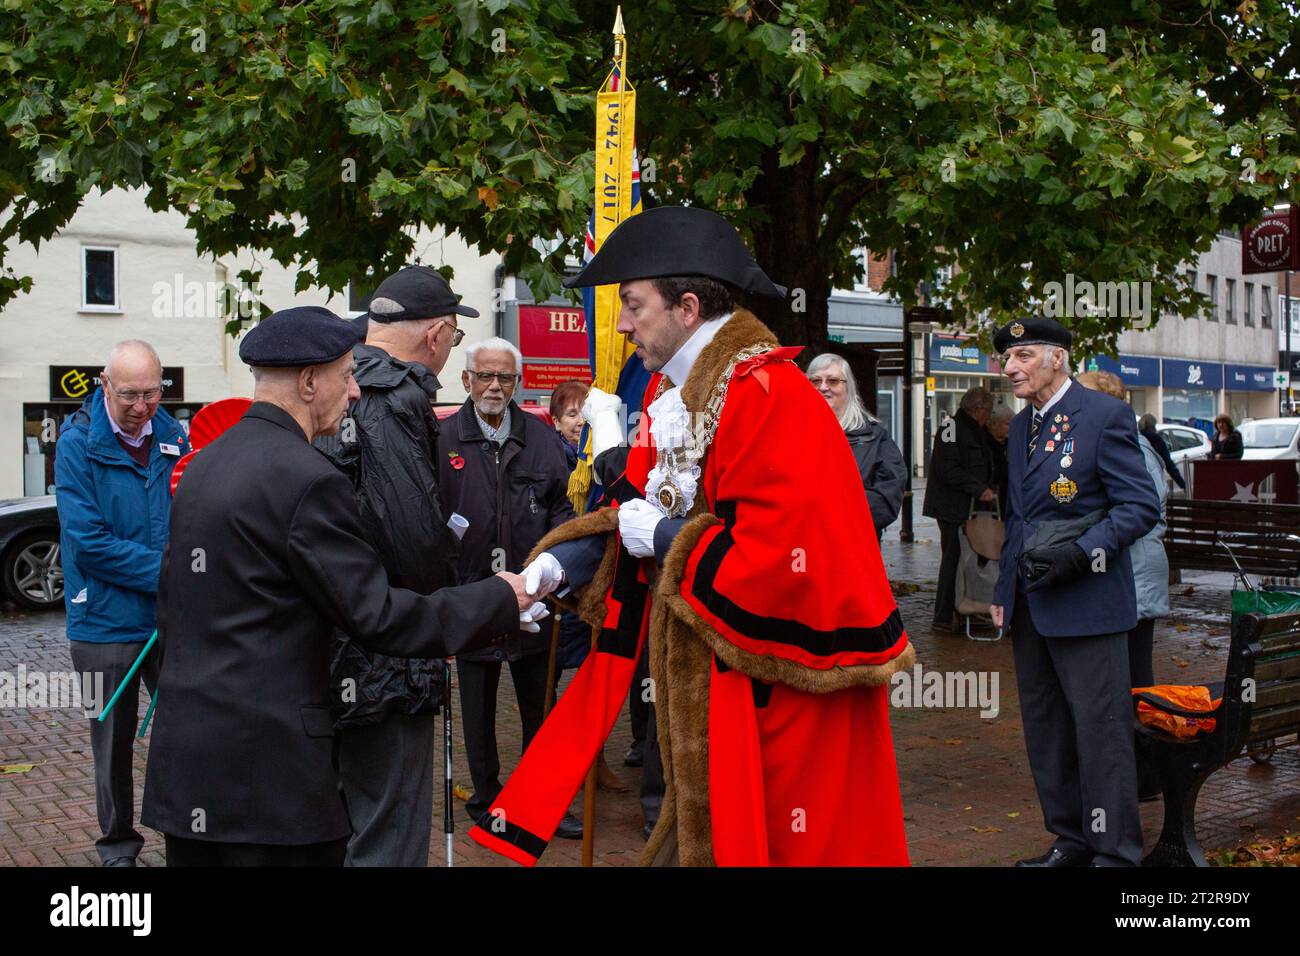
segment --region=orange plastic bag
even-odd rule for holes
[[[1170,685],[1157,685],[1132,689],[1133,694],[1147,693],[1161,698],[1176,708],[1187,711],[1206,712],[1206,717],[1186,717],[1167,713],[1143,701],[1139,701],[1137,710],[1138,718],[1143,724],[1166,732],[1181,739],[1190,739],[1201,733],[1212,733],[1216,726],[1216,720],[1209,716],[1221,703],[1221,699],[1211,699],[1209,690],[1206,686]]]

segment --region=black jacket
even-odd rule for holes
[[[329,660],[336,627],[378,651],[399,656],[445,657],[483,645],[518,619],[512,588],[498,578],[425,596],[390,587],[384,569],[364,537],[351,484],[325,456],[311,446],[294,420],[280,408],[259,401],[228,431],[193,458],[181,481],[172,505],[170,541],[162,562],[158,601],[160,639],[165,647],[141,816],[143,823],[161,832],[199,840],[297,845],[340,839],[350,832],[333,761],[333,722],[330,711]]]
[[[459,573],[461,581],[476,581],[500,571],[521,571],[529,552],[549,530],[575,516],[567,494],[569,467],[561,444],[548,426],[510,402],[510,435],[502,447],[486,438],[478,423],[472,399],[467,399],[459,412],[446,422],[438,438],[440,493],[445,508],[466,518],[470,524],[460,543]],[[513,660],[549,649],[550,629],[544,626],[539,634],[528,634],[511,627],[504,641],[479,654],[461,655],[471,660]]]
[[[1147,439],[1162,460],[1165,470],[1181,489],[1186,490],[1186,484],[1182,475],[1172,457],[1167,445],[1157,430],[1142,431],[1141,435]]]
[[[1225,440],[1217,431],[1212,439],[1212,445],[1210,459],[1237,460],[1243,458],[1243,440],[1239,431],[1233,429]]]
[[[960,408],[954,417],[955,425],[950,433],[953,441],[944,441],[947,423],[941,424],[933,445],[923,507],[923,515],[950,522],[963,522],[969,517],[971,502],[995,482],[992,455],[985,429]]]
[[[365,537],[378,554],[393,586],[409,588],[425,595],[455,583],[456,541],[438,501],[436,447],[439,426],[430,406],[440,383],[424,365],[399,361],[377,347],[363,344],[354,347],[355,377],[362,392],[337,435],[320,438],[314,443],[343,471],[354,488]],[[343,728],[376,723],[389,714],[436,714],[443,695],[444,664],[433,660],[392,658],[370,652],[340,632],[334,651],[331,675],[336,726]]]
[[[907,474],[901,453],[882,425],[868,420],[863,426],[845,433],[853,452],[866,493],[874,525],[879,534],[896,519],[901,509]]]

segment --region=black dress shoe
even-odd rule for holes
[[[1092,856],[1091,851],[1083,850],[1063,850],[1054,846],[1045,855],[1038,857],[1016,861],[1015,867],[1081,867],[1086,866],[1091,862]]]
[[[136,865],[136,861],[135,857],[129,856],[122,856],[107,860],[102,864],[104,868],[113,867],[130,867],[134,868]]]
[[[566,813],[557,827],[554,835],[566,839],[581,839],[583,835],[583,823],[571,813]]]
[[[642,747],[635,744],[627,750],[623,759],[623,765],[629,767],[642,767],[644,762],[644,755]]]

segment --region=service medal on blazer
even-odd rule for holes
[[[1056,480],[1052,482],[1049,488],[1050,493],[1058,502],[1063,504],[1068,503],[1074,499],[1078,493],[1078,486],[1073,480],[1068,478],[1061,472]]]

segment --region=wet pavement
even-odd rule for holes
[[[981,716],[979,707],[894,707],[892,721],[912,864],[1002,866],[1045,850],[1051,839],[1044,829],[1026,759],[1009,640],[983,644],[929,630],[939,555],[937,526],[918,516],[914,543],[901,544],[897,524],[885,534],[882,549],[901,612],[924,671],[972,672],[992,696],[994,716]],[[87,722],[75,708],[37,710],[0,705],[0,765],[33,765],[30,771],[0,774],[0,865],[90,865],[98,862],[93,843],[98,835]],[[1207,853],[1300,829],[1300,755],[1293,737],[1284,740],[1270,763],[1258,765],[1243,756],[1211,777],[1201,791],[1197,814],[1198,833]],[[1172,615],[1156,625],[1154,652],[1156,679],[1163,683],[1192,683],[1222,678],[1226,658],[1231,578],[1221,574],[1192,574],[1171,589]],[[10,608],[0,615],[0,672],[71,671],[62,612],[26,613]],[[596,865],[634,865],[642,846],[640,806],[631,792],[597,794]],[[518,762],[520,723],[507,668],[500,691],[498,732],[504,775]],[[641,770],[621,766],[631,735],[625,708],[605,748],[609,765],[628,787],[639,785]],[[468,840],[464,803],[456,800],[456,865],[504,865],[504,861]],[[581,859],[581,842],[555,839],[541,865],[578,865]],[[441,785],[435,788],[432,866],[444,862]],[[1152,846],[1160,829],[1161,802],[1142,804],[1145,843]],[[142,865],[162,865],[162,837],[146,828]],[[148,739],[136,745],[137,801],[143,784]],[[458,725],[454,750],[456,780],[467,781]]]

